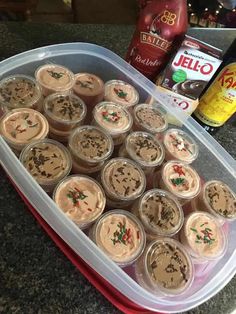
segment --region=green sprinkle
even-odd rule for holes
[[[191,230],[196,233],[197,233],[197,230],[194,228],[190,228],[190,230]]]
[[[186,181],[185,180],[184,178],[178,178],[174,179],[171,179],[172,184],[176,186],[177,184],[177,186],[182,184]]]

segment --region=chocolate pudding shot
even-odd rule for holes
[[[0,133],[4,138],[7,142],[11,148],[19,152],[28,144],[33,141],[43,139],[47,136],[49,129],[48,123],[46,119],[42,114],[35,110],[27,108],[22,108],[18,109],[14,109],[7,113],[1,118],[0,123]]]
[[[187,216],[185,219],[184,225],[180,233],[180,239],[182,243],[186,248],[193,259],[194,263],[202,263],[207,261],[212,260],[218,259],[224,255],[226,249],[227,243],[226,237],[219,223],[216,218],[212,215],[208,213],[204,212],[194,212]]]
[[[121,105],[127,108],[131,107],[137,104],[139,100],[139,95],[136,89],[131,85],[121,80],[110,80],[105,83],[105,94],[104,99],[109,102],[113,102]]]
[[[71,135],[69,139],[69,149],[72,155],[73,163],[73,168],[77,169],[86,173],[87,169],[89,171],[96,172],[100,170],[104,163],[111,155],[113,151],[113,142],[111,136],[105,132],[101,129],[94,126],[82,126],[75,129]]]
[[[93,74],[89,73],[77,73],[79,74],[75,74],[75,82],[73,88],[74,93],[77,95],[88,105],[90,110],[94,106],[98,103],[102,101],[104,97],[104,84],[103,80],[99,77]]]
[[[57,129],[59,131],[66,132],[70,132],[74,128],[81,125],[86,115],[87,109],[82,99],[81,99],[75,95],[66,93],[57,93],[50,95],[45,99],[43,107],[44,113],[48,120],[50,125],[53,129]]]
[[[129,159],[119,157],[111,159],[107,162],[101,171],[101,182],[106,194],[107,198],[107,202],[109,206],[113,207],[113,204],[120,207],[128,205],[134,200],[138,198],[144,192],[146,185],[146,180],[145,175],[142,169],[134,162]]]
[[[1,104],[10,110],[20,108],[31,108],[37,110],[41,112],[43,99],[42,98],[42,91],[40,85],[36,82],[34,78],[26,75],[16,74],[18,75],[12,75],[7,77],[0,81],[0,100]]]
[[[62,92],[58,93],[52,94],[46,97],[43,106],[44,113],[49,123],[50,133],[50,137],[63,143],[68,142],[69,137],[74,128],[83,124],[86,114],[87,110],[86,106],[82,100],[75,95]]]
[[[184,162],[175,160],[166,162],[163,167],[160,174],[160,178],[159,185],[157,181],[158,175],[154,178],[154,186],[156,187],[160,186],[160,188],[168,191],[178,198],[178,199],[182,205],[186,203],[195,197],[200,193],[200,178],[196,171],[191,166]]]
[[[41,66],[37,69],[35,73],[35,77],[38,83],[41,85],[43,94],[45,97],[49,95],[50,94],[58,92],[67,92],[71,90],[74,84],[74,74],[67,68],[63,66],[55,64],[46,64]]]
[[[59,183],[55,189],[53,194],[53,198],[55,202],[58,206],[66,215],[69,218],[77,224],[81,229],[85,229],[95,221],[102,213],[105,207],[106,201],[105,195],[100,185],[94,180],[86,176],[80,175],[74,175],[66,178]]]
[[[66,148],[60,143],[50,139],[46,139],[34,142],[26,146],[21,153],[20,157],[20,161],[34,178],[42,187],[46,192],[52,192],[58,182],[68,175],[71,169],[71,158],[70,154]]]
[[[164,115],[158,107],[153,105],[143,104],[139,104],[134,107],[134,112],[133,114],[134,118],[134,122],[133,129],[136,130],[145,131],[154,134],[160,133],[164,132],[167,128],[168,127],[168,123]]]
[[[112,136],[114,143],[114,145],[118,145],[122,143],[130,130],[132,126],[133,120],[131,115],[126,109],[119,105],[115,103],[109,102],[101,102],[94,107],[93,114],[94,119],[93,123],[100,127]]]
[[[185,162],[190,164],[191,163],[197,158],[198,154],[198,146],[192,137],[185,132],[179,129],[170,129],[166,131],[164,135],[163,142],[166,152],[165,158],[166,160],[170,160],[177,159]]]
[[[224,183],[216,180],[212,180],[205,183],[198,197],[192,201],[192,207],[196,210],[202,210],[206,211],[210,213],[218,219],[221,224],[227,221],[236,220],[236,196],[234,192]]]
[[[147,235],[148,240],[153,240],[160,236],[172,236],[176,234],[181,228],[183,224],[184,218],[183,211],[181,206],[175,197],[171,194],[163,190],[156,189],[152,189],[144,193],[138,201],[134,203],[132,211],[141,221],[143,225]]]
[[[164,159],[164,150],[162,145],[153,135],[146,132],[132,132],[126,137],[124,145],[120,148],[119,155],[121,157],[127,157],[134,160],[139,164],[146,174],[150,174],[156,167],[161,165]]]
[[[111,210],[101,216],[94,226],[90,232],[90,236],[91,238],[101,250],[120,266],[124,267],[133,263],[142,253],[146,242],[145,233],[141,224],[137,218],[132,214],[124,210]]]
[[[146,248],[143,254],[136,262],[136,277],[140,285],[142,286],[151,292],[161,296],[163,295],[172,296],[180,294],[187,290],[192,284],[194,276],[194,270],[192,262],[187,252],[181,243],[173,239],[167,238],[161,238],[151,242]]]

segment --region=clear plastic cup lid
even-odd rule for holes
[[[151,134],[146,132],[139,131],[137,132],[133,132],[129,134],[126,138],[125,142],[125,146],[126,150],[131,158],[140,164],[145,167],[155,167],[159,165],[163,162],[165,154],[162,144]]]
[[[5,78],[0,81],[0,102],[5,106],[10,109],[27,107],[31,107],[40,99],[42,94],[40,85],[36,81],[33,77],[21,74],[15,74],[17,75],[12,75]]]
[[[184,225],[182,231],[180,231],[184,233],[184,240],[181,236],[181,241],[186,247],[189,251],[190,255],[197,260],[214,260],[219,258],[225,253],[227,246],[227,239],[223,230],[220,224],[217,219],[212,215],[206,212],[194,212],[190,214],[185,218]]]
[[[93,112],[93,116],[96,123],[110,134],[113,135],[117,135],[122,134],[127,132],[131,129],[133,122],[133,120],[131,115],[128,110],[118,104],[111,102],[102,102],[98,104],[94,108]]]
[[[138,207],[138,215],[145,228],[147,232],[149,232],[154,235],[165,236],[172,236],[178,232],[181,228],[184,221],[184,217],[182,207],[174,196],[166,191],[158,189],[153,189],[144,193],[136,206]]]
[[[101,181],[104,188],[107,194],[116,199],[128,201],[129,200],[133,200],[139,197],[144,191],[146,187],[146,178],[144,173],[140,166],[136,163],[129,159],[121,157],[117,157],[112,159],[107,162],[101,172]]]
[[[113,152],[114,146],[111,136],[98,127],[85,125],[75,129],[70,136],[68,144],[70,149],[73,153],[77,157],[86,162],[92,163],[96,163],[101,162],[109,158]]]
[[[61,65],[55,64],[46,64],[37,68],[35,72],[35,77],[38,82],[44,87],[58,92],[68,90],[72,88],[74,83],[74,75],[72,71],[71,71],[66,67]]]
[[[25,145],[35,140],[39,140],[44,138],[47,136],[49,129],[48,121],[41,113],[35,110],[28,108],[17,108],[19,109],[14,109],[8,112],[1,118],[0,123],[0,131],[1,135],[5,138],[8,143],[14,145],[21,145],[19,146]]]
[[[53,197],[54,200],[60,209],[65,213],[67,217],[74,221],[78,225],[83,227],[83,226],[96,220],[102,213],[105,207],[106,201],[105,193],[99,183],[93,179],[87,176],[83,175],[73,175],[64,179],[58,184],[54,190]]]
[[[177,160],[171,160],[166,163],[163,167],[161,172],[161,176],[164,183],[170,192],[174,194],[176,197],[184,199],[191,199],[199,194],[201,188],[200,183],[200,178],[198,174],[195,169],[185,162]]]
[[[62,93],[55,93],[50,95],[45,98],[43,106],[45,113],[51,118],[56,121],[61,122],[65,124],[71,124],[78,123],[84,119],[86,115],[87,111],[86,105],[85,105],[84,101],[77,96],[71,93],[66,93],[60,92]]]
[[[194,270],[192,262],[190,257],[188,253],[185,249],[183,245],[177,241],[173,239],[169,238],[159,238],[159,239],[152,241],[147,247],[144,253],[144,270],[142,270],[146,273],[149,283],[149,287],[156,291],[160,291],[164,294],[170,296],[180,294],[187,290],[191,285],[193,281],[194,275]]]
[[[138,219],[132,214],[127,211],[123,210],[115,209],[116,210],[111,210],[101,216],[94,226],[93,233],[94,240],[98,247],[114,261],[120,265],[124,265],[129,264],[135,261],[143,252],[146,241],[145,233],[142,225]]]
[[[130,107],[135,105],[138,103],[139,99],[139,95],[136,89],[132,85],[125,82],[121,80],[110,80],[105,83],[105,100],[117,103],[121,105],[126,107]]]
[[[40,185],[48,185],[55,184],[69,174],[72,164],[71,157],[69,152],[65,146],[58,142],[50,139],[46,139],[42,140],[36,141],[26,146],[21,153],[20,157],[20,161]]]
[[[138,124],[146,131],[153,133],[158,133],[162,132],[166,130],[168,126],[168,123],[163,113],[158,107],[157,105],[141,104],[139,104],[134,107],[134,121]]]
[[[199,151],[197,143],[195,141],[190,135],[183,131],[179,129],[170,129],[165,132],[163,142],[166,150],[177,159],[190,163],[194,161],[197,157]]]
[[[234,192],[229,188],[229,186],[222,182],[217,180],[213,180],[206,182],[203,187],[203,199],[206,206],[211,213],[219,217],[219,218],[223,218],[227,220],[232,220],[236,219],[236,196]]]
[[[79,74],[75,74],[75,83],[73,89],[76,93],[85,96],[95,96],[100,94],[104,92],[104,83],[101,78],[93,74],[89,73],[77,73]]]

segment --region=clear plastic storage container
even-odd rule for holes
[[[135,280],[132,268],[122,269],[108,257],[68,218],[59,210],[54,202],[43,190],[31,176],[17,158],[2,137],[0,137],[0,160],[3,167],[19,189],[37,211],[56,232],[83,260],[125,296],[142,307],[157,312],[176,313],[189,310],[208,300],[226,285],[234,275],[236,271],[236,221],[229,222],[229,245],[224,257],[217,262],[205,264],[200,270],[195,269],[196,274],[192,286],[185,293],[179,296],[165,297],[159,297],[141,287]],[[184,122],[182,129],[190,134],[195,140],[199,146],[199,155],[192,165],[199,173],[203,181],[212,180],[222,180],[235,192],[236,180],[236,162],[218,143],[191,118],[187,120],[183,113],[169,104],[168,97],[156,91],[155,85],[115,54],[104,48],[95,45],[83,43],[71,43],[50,46],[28,51],[5,60],[0,63],[0,72],[3,78],[10,75],[22,73],[33,76],[36,69],[40,66],[46,64],[60,64],[66,66],[75,73],[86,72],[94,73],[105,81],[116,79],[122,80],[133,85],[140,94],[140,103],[145,101],[150,95],[155,98],[168,113],[176,116],[180,122]]]

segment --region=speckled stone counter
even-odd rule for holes
[[[0,313],[97,313],[112,313],[121,313],[109,303],[75,268],[66,258],[54,244],[37,223],[9,182],[2,169],[0,169]],[[123,56],[131,39],[134,27],[130,26],[47,24],[34,24],[6,23],[0,25],[0,36],[1,40],[0,55],[1,60],[17,53],[40,46],[58,43],[78,41],[84,41],[96,43],[104,46]],[[235,296],[236,286],[236,278],[233,278],[229,284],[219,293],[209,301],[187,313],[229,314],[236,310],[236,300]],[[235,37],[235,30],[227,31],[194,30],[189,30],[190,34],[219,47],[225,50]],[[236,159],[236,127],[231,124],[227,124],[217,133],[216,138],[220,144]]]

